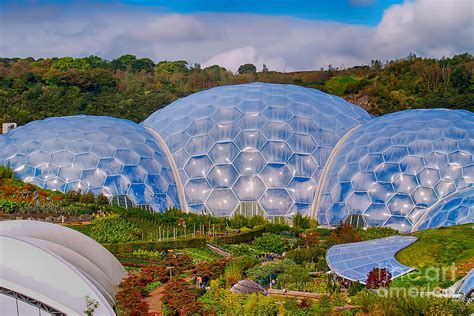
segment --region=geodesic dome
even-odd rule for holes
[[[55,117],[33,122],[0,136],[0,163],[9,164],[20,179],[44,188],[65,192],[73,190],[90,191],[96,194],[102,193],[109,197],[117,195],[126,195],[138,205],[146,204],[151,206],[157,211],[162,211],[169,207],[179,206],[177,189],[168,160],[159,143],[144,127],[127,120],[105,117],[80,115],[67,117]]]
[[[290,85],[254,83],[219,87],[196,93],[178,100],[151,115],[142,124],[156,132],[168,146],[180,175],[188,207],[194,211],[207,210],[214,215],[232,215],[234,211],[244,212],[248,209],[261,210],[268,216],[285,216],[297,212],[308,213],[323,169],[333,148],[341,137],[352,127],[368,120],[370,116],[366,111],[339,98],[316,90]]]
[[[417,224],[415,228],[417,230],[421,230],[446,226],[459,225],[474,222],[474,187],[470,187],[463,190],[456,192],[433,205],[424,215]]]
[[[474,114],[468,111],[439,109],[430,110],[410,110],[391,114],[376,118],[353,129],[335,152],[334,157],[328,164],[319,196],[316,200],[318,221],[323,224],[334,225],[343,220],[350,214],[361,214],[369,226],[389,226],[404,232],[410,231],[428,209],[439,200],[457,191],[474,185]]]

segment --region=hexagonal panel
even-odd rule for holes
[[[242,131],[235,139],[235,143],[241,151],[259,151],[266,142],[266,139],[260,131]]]
[[[371,203],[370,199],[367,193],[363,192],[353,192],[349,197],[346,202],[347,207],[351,210],[350,213],[355,214],[361,214],[368,208]]]
[[[259,129],[266,124],[267,120],[261,113],[252,112],[254,113],[246,113],[241,116],[237,121],[236,124],[243,130],[257,130]]]
[[[80,168],[85,169],[90,169],[95,168],[97,167],[99,162],[99,158],[93,154],[91,153],[82,153],[84,154],[80,154],[76,155],[74,162],[74,165],[76,165]]]
[[[263,127],[262,132],[265,137],[270,140],[279,140],[283,141],[287,139],[292,133],[292,131],[288,124],[284,122],[269,122]]]
[[[277,163],[284,163],[289,159],[292,154],[291,150],[285,142],[270,141],[265,144],[265,145],[261,151],[261,152],[263,156],[268,162]]]
[[[205,135],[201,136],[193,137],[187,145],[186,144],[185,150],[191,155],[203,155],[208,153],[212,146],[214,142],[213,141],[209,136]]]
[[[290,147],[294,152],[303,153],[312,153],[317,147],[317,145],[311,136],[302,134],[295,133],[288,139],[288,143]]]
[[[282,188],[286,187],[291,180],[292,176],[286,165],[282,164],[268,164],[263,170],[260,175],[265,184],[269,188]]]
[[[367,209],[364,213],[363,215],[367,225],[372,226],[382,226],[389,219],[391,215],[385,203],[372,203]]]
[[[293,200],[298,203],[303,203],[310,204],[313,202],[316,186],[313,181],[309,178],[303,178],[295,177],[288,186],[288,191]]]
[[[235,160],[234,165],[238,171],[242,175],[254,175],[260,173],[266,163],[262,155],[258,152],[241,152]]]
[[[230,188],[234,183],[237,180],[238,174],[234,167],[230,164],[223,165],[217,165],[213,167],[207,177],[208,180],[213,188]]]
[[[440,176],[438,170],[431,168],[425,168],[417,175],[418,181],[421,185],[429,187],[433,187],[437,184],[440,179]]]
[[[261,179],[257,176],[241,176],[233,186],[233,191],[237,197],[241,201],[258,201],[264,192],[265,190],[265,186]]]
[[[191,178],[200,177],[205,177],[211,168],[212,167],[212,163],[210,160],[207,156],[194,156],[196,157],[191,157],[184,169],[189,177]]]
[[[401,194],[395,194],[392,198],[387,205],[392,215],[407,215],[413,210],[414,206],[414,204],[412,200],[409,195]]]
[[[287,165],[293,176],[302,177],[306,177],[310,178],[316,170],[317,166],[314,161],[310,155],[298,154],[293,154],[289,160],[288,159]]]
[[[199,204],[204,202],[207,198],[211,192],[211,188],[209,184],[205,178],[195,178],[197,179],[192,179],[188,181],[188,182],[185,186],[185,192],[187,200],[189,204]]]
[[[216,143],[211,149],[209,153],[209,157],[213,162],[215,164],[227,163],[231,163],[235,159],[239,152],[239,149],[231,142],[227,142],[225,143]]]
[[[265,211],[269,214],[276,215],[285,215],[292,206],[293,202],[287,191],[282,189],[268,189],[264,194],[260,202]]]
[[[213,190],[208,199],[206,205],[211,213],[215,216],[220,216],[232,213],[238,204],[238,200],[237,199],[230,189],[226,189],[222,190]]]
[[[214,126],[209,135],[210,136],[217,142],[224,141],[230,141],[234,139],[239,133],[241,130],[236,124],[232,123],[219,123]]]
[[[396,192],[405,193],[405,194],[409,194],[414,191],[417,186],[418,186],[418,182],[416,177],[412,175],[411,175],[402,174],[395,179],[394,178],[393,185],[394,187]]]
[[[368,191],[370,198],[373,203],[386,203],[390,200],[394,193],[394,190],[392,184],[388,183],[382,183],[378,182],[373,185]]]

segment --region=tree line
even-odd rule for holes
[[[197,64],[190,65],[185,61],[165,61],[155,62],[149,58],[140,58],[128,54],[109,61],[96,56],[81,58],[68,57],[39,59],[27,58],[0,58],[0,122],[14,122],[21,124],[48,117],[80,114],[107,115],[124,118],[140,123],[152,113],[179,98],[201,90],[221,85],[253,82],[288,83],[314,88],[340,96],[363,107],[371,113],[377,115],[413,108],[431,108],[442,107],[474,111],[474,57],[467,53],[439,59],[418,57],[412,54],[402,59],[387,61],[372,60],[369,64],[342,69],[330,65],[325,69],[287,73],[270,70],[265,64],[259,72],[254,64],[241,65],[236,74],[216,65],[204,68]]]

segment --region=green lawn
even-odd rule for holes
[[[454,262],[460,275],[467,273],[470,269],[474,268],[474,233],[473,224],[468,224],[464,225],[425,230],[410,234],[419,238],[415,243],[399,252],[396,257],[401,263],[412,267],[419,268],[431,266],[449,266]]]

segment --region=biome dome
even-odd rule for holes
[[[235,210],[247,213],[246,209],[261,210],[268,216],[286,216],[296,212],[309,213],[322,170],[333,148],[341,137],[352,127],[368,120],[370,116],[366,111],[339,98],[317,90],[291,85],[253,83],[219,87],[196,93],[178,100],[151,115],[143,124],[160,135],[169,148],[178,169],[189,208],[196,211],[206,210],[215,215],[232,215]]]
[[[411,231],[429,207],[448,195],[465,188],[473,186],[474,180],[474,114],[468,111],[439,109],[430,110],[408,110],[375,118],[351,131],[339,146],[325,173],[322,189],[316,202],[318,206],[317,220],[322,224],[334,225],[343,220],[350,214],[361,214],[368,226],[389,226],[402,231]]]
[[[175,182],[168,161],[159,144],[145,128],[128,120],[105,117],[80,115],[67,117],[55,117],[33,122],[0,136],[0,161],[11,166],[16,176],[25,181],[44,188],[65,192],[73,190],[90,191],[96,194],[102,193],[109,197],[116,195],[126,195],[138,205],[150,205],[157,211],[162,211],[171,206],[179,206],[178,195]]]
[[[47,119],[30,123],[0,137],[0,163],[11,165],[17,177],[45,188],[63,191],[78,190],[105,193],[108,197],[127,194],[137,205],[151,205],[155,211],[162,211],[169,207],[179,207],[184,211],[204,212],[217,216],[230,216],[237,214],[287,218],[298,212],[317,218],[320,224],[333,226],[344,220],[360,226],[388,226],[404,232],[473,221],[471,189],[474,185],[474,114],[468,111],[443,109],[409,110],[372,118],[366,111],[339,98],[314,89],[284,84],[253,83],[217,87],[182,98],[155,112],[140,125],[126,120],[107,117],[79,116]]]
[[[432,228],[470,223],[474,223],[474,186],[456,192],[448,196],[436,203],[433,207],[426,211],[423,217],[418,221],[416,229],[421,230]]]

